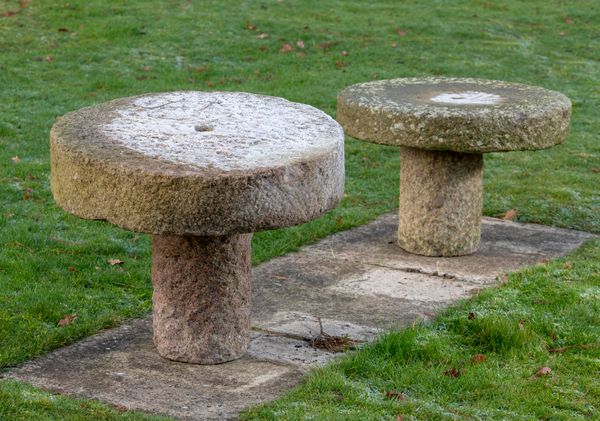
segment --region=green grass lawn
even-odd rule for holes
[[[572,132],[565,144],[545,151],[486,155],[484,213],[495,216],[516,208],[520,220],[600,233],[600,26],[600,4],[596,1],[442,1],[272,0],[235,2],[175,0],[118,1],[0,1],[0,368],[9,367],[129,318],[146,314],[150,308],[150,252],[148,236],[124,231],[104,223],[80,220],[61,211],[53,202],[49,188],[48,132],[57,116],[79,108],[123,96],[158,91],[187,90],[239,90],[279,96],[313,105],[334,116],[337,92],[349,84],[381,78],[435,75],[479,77],[535,84],[563,92],[573,100]],[[460,321],[459,313],[450,313],[436,325],[448,328],[396,334],[374,347],[326,371],[315,373],[300,389],[274,406],[251,413],[268,419],[280,412],[293,417],[306,410],[328,419],[328,411],[351,411],[359,418],[368,412],[381,417],[404,413],[426,418],[454,413],[469,418],[496,405],[501,412],[487,415],[500,418],[522,413],[551,418],[554,403],[540,398],[540,412],[530,412],[535,398],[519,391],[507,396],[502,385],[514,383],[493,374],[492,367],[508,367],[514,377],[531,371],[528,363],[543,355],[544,332],[530,328],[531,342],[506,353],[492,353],[485,363],[450,381],[435,368],[462,361],[479,348],[469,342],[468,322]],[[346,140],[346,195],[340,207],[317,221],[299,227],[257,234],[252,245],[255,264],[330,234],[362,224],[398,205],[398,149]],[[515,309],[532,286],[523,279],[539,280],[540,288],[573,279],[561,285],[572,296],[587,288],[597,288],[600,243],[595,242],[566,269],[554,265],[533,269],[530,275],[514,275],[509,287],[484,294],[490,301],[513,300]],[[52,396],[12,382],[0,382],[0,417],[52,419],[58,405],[73,419],[136,416]],[[600,360],[597,347],[548,356],[565,362],[565,370],[537,380],[537,385],[557,388],[573,394],[573,413],[599,415],[599,373],[588,368]],[[408,398],[401,402],[379,399],[387,387],[405,387],[401,376],[390,364],[400,360],[412,334],[419,345],[428,331],[455,357],[443,365],[436,353],[408,362],[425,384],[401,390]],[[586,330],[598,335],[598,307],[590,303],[591,318],[576,318],[573,338],[564,333],[564,344],[583,342]],[[508,327],[519,314],[516,310],[488,323]],[[489,387],[496,391],[493,398],[484,394],[478,407],[471,391]],[[566,326],[575,307],[571,303],[555,316]],[[382,364],[355,370],[366,354]],[[60,327],[59,320],[76,313],[76,321]],[[570,369],[580,358],[587,369],[579,371]],[[108,259],[122,259],[122,265],[109,265]],[[517,403],[506,402],[506,396],[520,397]],[[31,402],[30,396],[38,396],[41,404]],[[545,311],[534,303],[532,312]],[[290,53],[280,50],[290,43]],[[323,389],[322,399],[313,394]]]

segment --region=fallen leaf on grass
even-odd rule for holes
[[[124,261],[117,259],[109,259],[107,262],[112,266],[124,264]]]
[[[52,55],[47,55],[44,59],[46,62],[51,63],[54,59]]]
[[[462,373],[462,369],[461,372],[454,367],[450,369],[445,371],[444,374],[446,376],[456,378],[460,377]]]
[[[78,272],[78,269],[77,268],[73,266],[69,266],[68,269],[68,271],[73,272]]]
[[[341,60],[336,60],[335,64],[338,69],[341,69],[347,66],[347,64]]]
[[[68,314],[64,316],[58,323],[59,326],[66,326],[71,324],[77,319],[77,315],[75,314]]]
[[[253,31],[257,29],[256,25],[250,22],[247,22],[246,27],[248,30]]]
[[[538,377],[548,375],[552,373],[552,369],[549,367],[545,366],[540,368],[539,368],[534,375],[536,377]]]
[[[348,52],[346,50],[342,50],[341,53],[342,56],[348,56]]]
[[[564,23],[569,24],[569,25],[574,23],[573,20],[566,16],[564,16],[563,19]]]
[[[332,47],[340,43],[338,42],[340,41],[329,41],[331,42],[322,43],[317,45],[317,47],[325,51],[323,52],[328,52]]]
[[[393,390],[389,390],[391,391],[387,391],[385,395],[386,398],[392,400],[404,400],[407,398],[406,397],[403,393]]]
[[[481,354],[476,354],[471,357],[471,361],[474,365],[479,364],[485,362],[487,358],[485,355]]]
[[[518,213],[517,209],[514,209],[514,208],[507,211],[502,215],[501,219],[506,220],[511,220],[511,221],[516,219],[518,215]]]
[[[256,36],[257,39],[266,39],[270,36],[266,33],[261,33]]]
[[[303,40],[297,40],[296,43],[297,47],[303,49],[305,48],[305,45]]]
[[[70,32],[68,28],[60,27],[62,28],[58,28],[58,32],[62,32],[66,33]]]
[[[393,48],[397,48],[398,46],[398,44],[394,42],[395,43],[391,43],[391,47]]]
[[[20,160],[19,156],[15,156],[10,159],[15,163],[19,163],[21,162],[21,158]]]
[[[397,28],[396,31],[397,35],[401,37],[402,37],[407,35],[407,32],[399,28]]]
[[[288,53],[292,51],[293,49],[293,47],[288,43],[287,43],[283,45],[279,51],[281,53]]]
[[[18,13],[19,13],[28,6],[31,2],[31,0],[21,0],[19,3],[19,9],[15,11],[7,11],[3,12],[3,16],[6,17],[10,17],[15,15]]]
[[[469,312],[468,315],[468,320],[472,320],[476,319],[476,314],[473,312]]]
[[[600,173],[600,167],[595,167],[591,169],[591,172],[594,173]]]

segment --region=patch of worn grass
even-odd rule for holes
[[[376,342],[330,366],[313,372],[301,385],[280,400],[246,412],[242,419],[320,419],[420,419],[600,419],[600,241],[595,241],[567,258],[512,274],[506,284],[498,288],[483,291],[479,296],[447,311],[430,325],[420,325],[383,336]],[[550,367],[550,374],[535,375],[541,367]]]

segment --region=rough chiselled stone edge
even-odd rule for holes
[[[85,219],[106,220],[125,229],[154,234],[195,235],[226,235],[259,231],[304,223],[314,219],[337,206],[343,196],[344,182],[344,161],[343,136],[341,132],[337,149],[310,156],[307,160],[279,167],[257,168],[252,171],[201,171],[185,165],[171,163],[144,155],[116,144],[108,155],[88,141],[89,147],[83,153],[78,139],[98,135],[84,123],[93,117],[97,121],[110,119],[110,110],[104,107],[114,108],[132,99],[126,98],[84,109],[59,119],[52,129],[50,135],[51,169],[51,187],[56,203],[66,211]]]
[[[406,78],[362,83],[349,86],[338,94],[336,119],[343,127],[347,135],[363,140],[387,145],[408,146],[422,149],[477,153],[545,149],[563,142],[568,134],[571,111],[571,101],[561,93],[543,88],[508,82],[463,78]],[[380,90],[385,82],[400,84],[451,83],[469,83],[509,88],[539,96],[539,107],[535,107],[530,103],[521,105],[513,102],[510,106],[482,107],[460,107],[439,105],[383,103],[369,97],[371,84]]]

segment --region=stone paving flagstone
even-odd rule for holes
[[[406,253],[395,244],[398,215],[386,214],[367,225],[331,236],[298,252],[274,259],[253,269],[252,339],[248,353],[241,359],[224,364],[208,366],[180,363],[161,358],[154,349],[150,319],[134,320],[116,329],[108,330],[4,373],[8,377],[29,382],[36,386],[68,394],[93,398],[129,408],[165,414],[184,419],[234,419],[240,411],[252,405],[274,399],[294,386],[305,372],[340,355],[311,347],[310,340],[321,334],[321,327],[326,334],[358,340],[372,340],[381,330],[408,325],[417,320],[430,320],[439,309],[495,284],[504,273],[559,257],[573,250],[595,235],[587,233],[528,224],[521,224],[488,218],[483,218],[481,247],[473,255],[448,258],[428,257]]]

